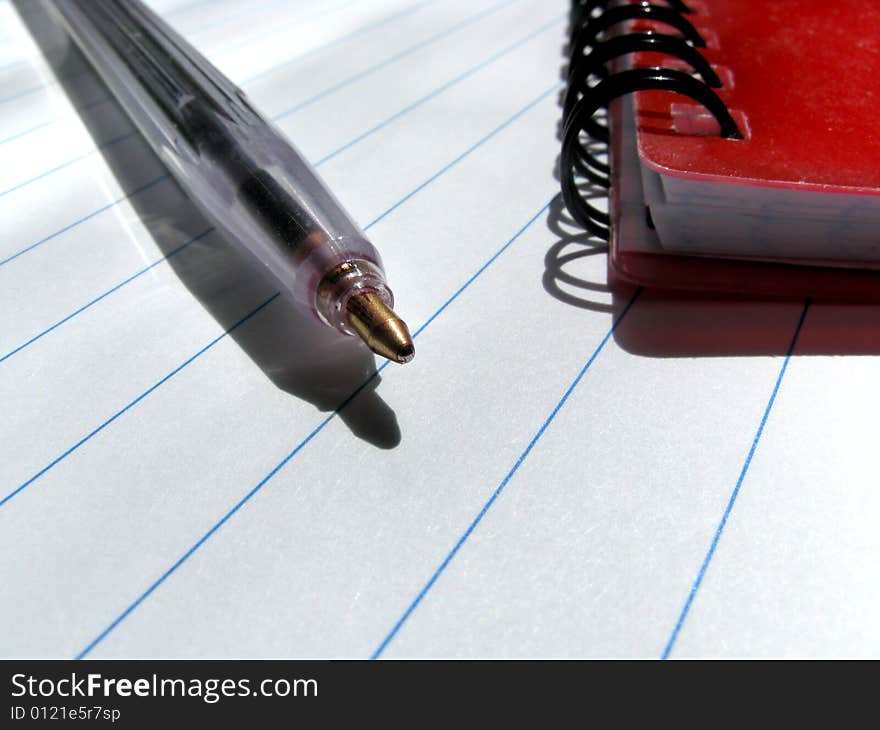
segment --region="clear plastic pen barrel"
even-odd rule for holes
[[[380,255],[318,177],[313,168],[278,131],[252,107],[243,93],[156,15],[137,0],[53,0],[64,25],[164,164],[216,227],[250,253],[286,296],[309,308],[338,330],[354,335],[348,299],[360,292],[378,296],[390,310],[393,305],[392,295],[385,282]]]

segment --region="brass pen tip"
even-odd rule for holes
[[[346,306],[348,321],[366,344],[373,352],[385,358],[401,364],[411,361],[415,355],[413,339],[405,323],[389,308],[376,292],[364,292],[350,297]]]

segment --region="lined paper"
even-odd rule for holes
[[[877,308],[782,302],[674,302],[647,291],[608,291],[604,248],[577,235],[560,211],[554,174],[567,3],[488,1],[153,0],[149,3],[235,81],[297,144],[381,250],[400,311],[416,334],[417,358],[404,368],[378,362],[355,342],[336,337],[289,306],[220,239],[181,193],[82,60],[32,4],[0,3],[0,298],[0,393],[2,397],[0,567],[5,593],[0,651],[6,657],[319,657],[863,656],[880,651],[878,622],[876,444]]]

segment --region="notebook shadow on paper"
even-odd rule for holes
[[[805,300],[771,300],[732,295],[724,296],[670,292],[646,289],[616,327],[613,335],[616,343],[629,353],[647,357],[705,357],[787,355]],[[545,255],[543,281],[544,291],[560,301],[585,310],[610,313],[614,321],[619,320],[636,292],[633,286],[607,283],[608,275],[587,277],[579,272],[587,268],[593,273],[597,268],[582,266],[587,259],[600,258],[604,262],[608,249],[605,242],[577,228],[558,195],[551,204],[545,223],[555,240]],[[873,304],[820,302],[814,302],[797,342],[796,355],[880,355],[880,306]],[[605,193],[585,191],[584,194],[602,197]]]
[[[806,300],[784,301],[761,300],[742,297],[713,297],[646,290],[615,332],[616,343],[630,353],[650,357],[690,357],[787,355]],[[872,304],[840,303],[816,301],[811,306],[799,335],[794,353],[799,356],[820,355],[880,355],[880,306]],[[628,301],[624,296],[615,296],[615,311],[621,311]]]
[[[177,277],[246,354],[278,388],[329,413],[344,405],[338,415],[356,437],[385,450],[396,447],[402,438],[395,413],[375,391],[380,381],[373,354],[353,338],[342,337],[279,296],[240,326],[234,326],[275,290],[237,251],[214,232],[196,240],[179,250],[182,245],[210,227],[175,182],[166,179],[150,187],[149,182],[167,171],[138,134],[125,137],[134,128],[122,110],[114,101],[95,73],[41,5],[23,0],[12,2],[41,51],[52,51],[45,58],[122,189],[127,192],[145,188],[128,199],[164,256]],[[345,402],[360,387],[357,397]],[[67,42],[67,53],[58,51]]]

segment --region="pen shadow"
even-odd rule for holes
[[[123,191],[132,193],[128,200],[165,258],[165,262],[194,297],[277,388],[326,412],[335,411],[355,436],[381,449],[392,449],[402,441],[395,411],[377,394],[380,379],[373,354],[355,338],[341,336],[279,295],[251,317],[247,316],[273,295],[275,289],[247,258],[215,232],[205,233],[211,226],[173,180],[167,177],[154,184],[150,182],[166,174],[165,167],[135,130],[131,122],[64,31],[42,4],[18,0],[11,1],[57,79]],[[95,102],[95,85],[104,90],[105,101]],[[350,396],[360,389],[356,398]]]

